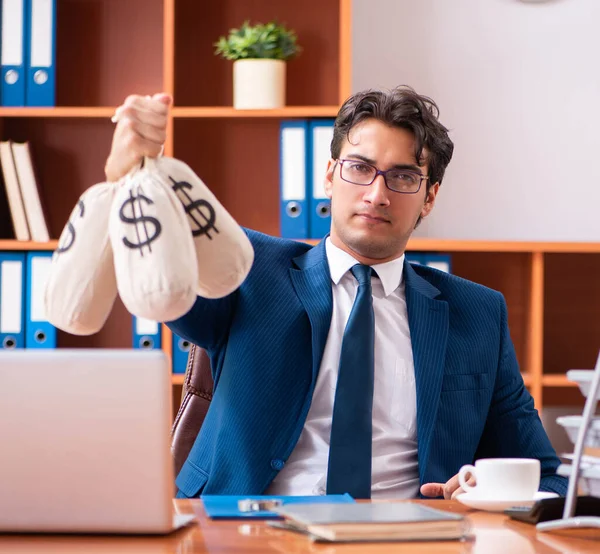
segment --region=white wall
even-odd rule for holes
[[[456,149],[432,215],[417,230],[415,235],[463,239],[571,241],[600,241],[600,0],[353,0],[353,90],[408,84],[433,98],[441,109],[441,120],[450,130]]]

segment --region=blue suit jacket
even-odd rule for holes
[[[185,464],[176,479],[179,497],[192,497],[201,494],[262,494],[282,468],[299,439],[311,402],[332,316],[332,285],[323,241],[317,247],[247,231],[255,251],[255,261],[247,278],[237,291],[219,300],[198,299],[187,315],[168,324],[174,332],[206,349],[211,359],[215,388],[208,414]],[[481,457],[529,457],[541,459],[542,489],[566,494],[567,479],[554,475],[559,462],[542,426],[531,397],[524,386],[509,333],[505,300],[499,292],[433,269],[405,263],[406,298],[416,377],[418,458],[420,483],[447,481],[461,466]]]

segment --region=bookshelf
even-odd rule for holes
[[[282,119],[332,117],[351,90],[351,0],[306,0],[302,3],[271,0],[223,0],[219,2],[188,0],[98,0],[94,2],[57,0],[57,106],[53,108],[0,108],[0,131],[2,139],[29,140],[48,211],[52,239],[57,239],[78,197],[91,185],[104,181],[103,169],[110,147],[114,127],[109,119],[128,94],[152,94],[163,90],[174,96],[174,106],[170,113],[165,154],[186,161],[210,187],[241,225],[275,235],[279,233],[279,126]],[[510,327],[522,373],[539,409],[545,404],[558,404],[578,398],[565,376],[567,369],[592,367],[597,353],[600,330],[600,294],[597,287],[600,276],[600,243],[547,243],[438,240],[417,238],[409,242],[409,250],[446,252],[452,254],[453,273],[502,291],[508,303]],[[295,29],[304,50],[298,58],[289,62],[287,70],[287,106],[279,110],[239,111],[232,108],[232,63],[214,56],[212,42],[245,20],[263,21],[275,18]],[[58,347],[129,347],[131,343],[131,317],[118,299],[107,323],[98,334],[83,338],[59,332]],[[57,240],[42,244],[0,239],[0,250],[53,250]],[[170,353],[173,338],[164,326],[162,349]],[[174,395],[179,395],[184,376],[173,375]]]

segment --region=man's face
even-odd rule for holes
[[[382,175],[378,175],[372,184],[365,186],[356,185],[343,180],[340,175],[340,163],[330,159],[325,179],[325,191],[331,202],[332,217],[331,236],[332,243],[348,252],[365,264],[381,263],[400,257],[404,251],[408,240],[420,217],[426,217],[433,207],[439,184],[435,183],[426,194],[427,183],[424,179],[418,192],[411,194],[395,192],[387,188]],[[414,154],[414,136],[409,130],[389,126],[375,119],[368,119],[358,124],[350,131],[349,140],[345,140],[338,158],[367,162],[382,171],[398,167],[415,171],[428,175],[428,165],[418,166]]]

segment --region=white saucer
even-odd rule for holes
[[[463,493],[456,496],[456,500],[469,507],[481,510],[495,512],[502,512],[513,507],[528,507],[533,505],[533,503],[539,500],[549,498],[553,498],[559,496],[555,493],[547,492],[540,492],[535,493],[533,500],[525,501],[495,500],[483,498],[474,492]]]

